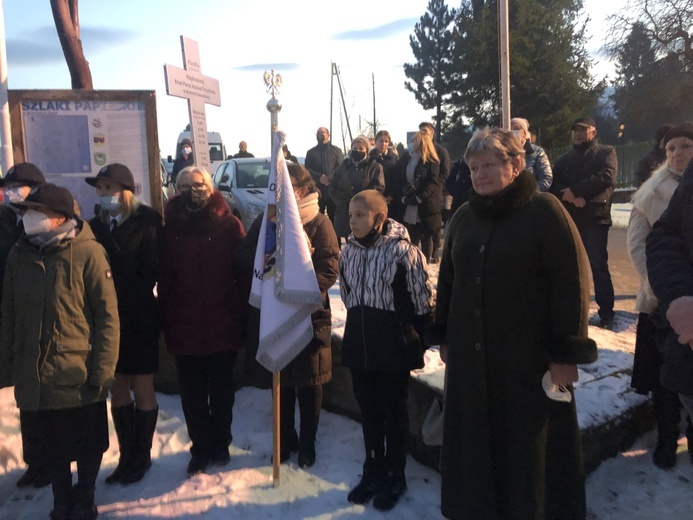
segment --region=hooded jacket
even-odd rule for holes
[[[388,219],[381,234],[370,247],[365,247],[351,235],[340,256],[340,293],[347,309],[346,323],[342,344],[342,361],[345,366],[357,369],[391,371],[406,371],[423,366],[423,348],[419,339],[432,314],[434,302],[434,290],[428,276],[425,258],[419,249],[411,244],[405,227],[392,219]]]
[[[77,235],[72,239],[65,241],[47,251],[41,252],[23,236],[9,253],[3,291],[2,308],[2,333],[0,343],[0,387],[15,385],[16,405],[23,410],[61,409],[78,407],[104,400],[113,381],[119,346],[119,322],[116,294],[109,264],[103,248],[96,240],[88,224],[78,219]]]

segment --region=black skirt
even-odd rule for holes
[[[20,418],[24,461],[30,465],[47,465],[74,461],[85,456],[102,454],[108,449],[109,441],[107,410],[106,400],[76,408],[30,411],[20,410]]]
[[[137,375],[152,374],[158,372],[159,360],[159,337],[158,330],[155,335],[150,332],[146,334],[128,334],[127,328],[121,328],[121,335],[120,348],[118,361],[116,367],[116,373],[127,375]]]

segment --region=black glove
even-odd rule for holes
[[[403,198],[403,203],[406,205],[418,205],[418,201],[417,197],[414,193],[413,195],[407,196]]]

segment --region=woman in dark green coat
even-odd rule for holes
[[[574,399],[571,403],[551,401],[541,384],[547,370],[554,384],[565,387],[572,393],[571,384],[579,379],[576,364],[596,361],[596,344],[587,337],[589,294],[589,274],[585,251],[571,219],[554,196],[537,192],[532,172],[524,171],[524,152],[518,139],[510,131],[485,129],[475,132],[464,157],[471,169],[473,189],[469,201],[453,216],[447,233],[439,275],[436,317],[428,342],[441,345],[441,355],[447,363],[443,452],[441,458],[442,488],[442,512],[447,518],[488,520],[501,519],[581,519],[585,517],[584,474]]]

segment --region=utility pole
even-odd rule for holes
[[[374,73],[372,73],[372,82],[373,104],[373,137],[375,138],[377,131],[376,107],[375,88]]]
[[[349,136],[349,141],[350,143],[353,139],[349,119],[344,98],[344,91],[339,70],[339,69],[334,61],[332,64],[332,75],[333,79],[336,76],[339,89],[342,107],[343,107],[344,117],[346,121],[347,129]]]

